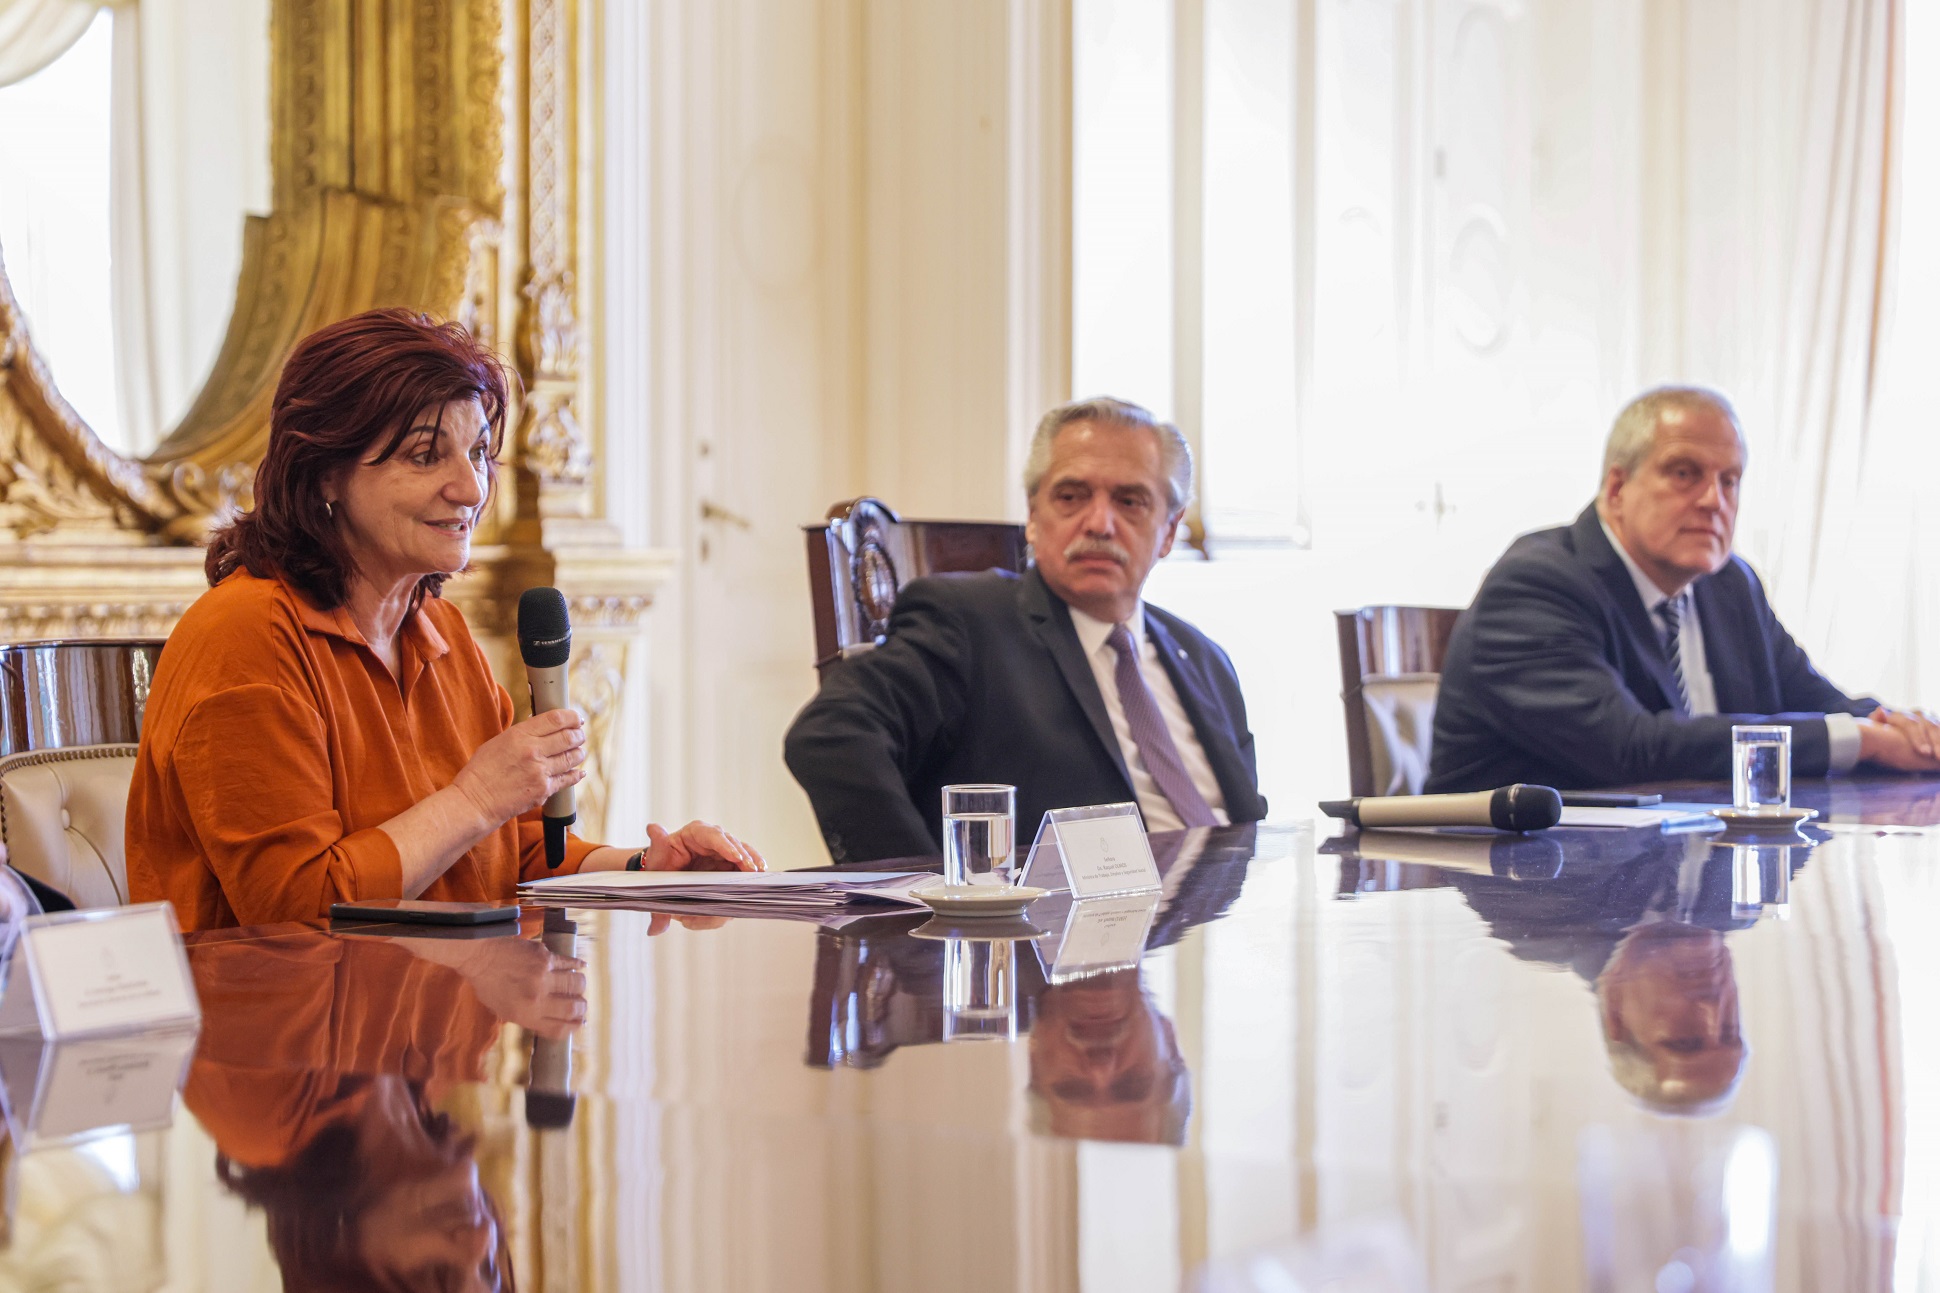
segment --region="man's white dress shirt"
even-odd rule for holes
[[[1130,730],[1116,682],[1117,657],[1108,643],[1114,625],[1070,607],[1072,623],[1103,698],[1148,831],[1184,830],[1184,823],[1145,766]],[[1137,645],[1140,672],[1157,705],[1189,777],[1222,825],[1230,822],[1218,782],[1194,728],[1152,640],[1145,634],[1142,601],[1124,623]]]
[[[1679,654],[1691,715],[1712,715],[1718,713],[1714,681],[1708,665],[1700,616],[1694,597],[1686,599],[1687,612],[1680,617]],[[1843,712],[1825,715],[1828,739],[1828,772],[1850,771],[1858,761],[1861,740],[1856,718]],[[1639,567],[1608,524],[1599,517],[1606,538],[1619,556],[1631,576],[1654,630],[1662,637],[1662,623],[1656,611],[1671,598]]]

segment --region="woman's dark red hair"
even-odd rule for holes
[[[355,563],[325,504],[326,481],[365,462],[385,462],[398,450],[418,414],[446,403],[478,398],[489,426],[488,498],[496,482],[495,461],[503,443],[510,377],[503,360],[456,323],[438,323],[418,312],[395,308],[368,311],[329,325],[300,340],[285,363],[273,401],[268,449],[255,474],[254,506],[212,534],[204,569],[212,587],[241,567],[262,578],[283,578],[324,610],[344,603]],[[445,573],[424,575],[410,605],[440,593]]]

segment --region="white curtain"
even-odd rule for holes
[[[1878,402],[1894,267],[1905,0],[1824,0],[1812,8],[1788,300],[1770,386],[1775,432],[1759,486],[1779,510],[1768,512],[1770,577],[1795,631],[1819,647],[1823,662],[1845,686],[1876,691],[1892,703],[1910,702],[1907,575],[1916,553],[1913,455],[1919,448],[1905,426],[1882,423]]]
[[[1886,349],[1901,227],[1915,240],[1934,234],[1900,220],[1906,3],[1902,0],[1687,0],[1678,7],[1683,57],[1658,61],[1651,86],[1680,107],[1668,180],[1653,208],[1676,232],[1654,244],[1652,264],[1675,284],[1671,313],[1646,315],[1646,335],[1672,339],[1643,364],[1642,381],[1692,380],[1718,386],[1738,404],[1751,451],[1737,545],[1764,576],[1780,617],[1837,685],[1900,704],[1919,703],[1915,617],[1921,595],[1917,487],[1926,440],[1905,417],[1882,417]]]
[[[1868,506],[1860,511],[1855,546],[1899,571],[1899,577],[1880,590],[1888,609],[1885,665],[1902,701],[1940,708],[1940,510],[1931,503],[1932,483],[1940,479],[1940,423],[1931,393],[1933,368],[1940,355],[1940,75],[1940,6],[1924,0],[1905,10],[1905,65],[1919,72],[1904,78],[1903,108],[1899,121],[1897,250],[1887,281],[1891,290],[1870,429],[1871,451],[1878,465],[1869,467]]]
[[[30,77],[54,61],[81,37],[102,5],[100,0],[0,0],[0,88]]]

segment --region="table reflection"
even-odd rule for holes
[[[925,915],[874,917],[833,926],[742,918],[703,931],[644,912],[604,909],[476,941],[288,927],[197,937],[191,948],[206,1028],[172,1127],[18,1155],[16,1236],[0,1274],[50,1269],[58,1236],[101,1233],[89,1217],[128,1216],[99,1248],[118,1274],[72,1288],[496,1288],[593,1292],[636,1288],[1171,1291],[1203,1271],[1281,1269],[1318,1282],[1376,1233],[1423,1287],[1573,1288],[1750,1270],[1774,1290],[1940,1287],[1925,1266],[1936,1213],[1930,1101],[1940,1053],[1917,994],[1940,972],[1935,842],[1915,828],[1833,824],[1795,837],[1558,832],[1527,838],[1363,834],[1317,843],[1309,830],[1218,831],[1156,839],[1164,891],[1084,928],[1073,903],[1042,902],[1008,937],[1013,1039],[947,1044],[949,940],[999,942],[997,926],[955,930]],[[977,1200],[977,1243],[963,1245],[963,1199]],[[85,1170],[89,1187],[78,1204],[56,1184]]]
[[[1379,831],[1348,833],[1324,846],[1342,859],[1341,894],[1367,893],[1380,878],[1398,889],[1449,885],[1487,925],[1490,934],[1519,958],[1570,969],[1592,987],[1611,1074],[1646,1110],[1702,1116],[1726,1108],[1743,1077],[1750,1050],[1742,1034],[1736,974],[1724,933],[1754,925],[1768,905],[1781,914],[1788,906],[1791,879],[1817,841],[1796,833],[1789,843],[1744,843],[1720,833],[1664,834],[1646,831],[1552,831],[1536,837]],[[1404,869],[1432,869],[1433,875],[1387,874],[1398,858]]]
[[[897,1048],[965,1037],[963,1004],[951,992],[972,958],[1002,959],[1006,992],[1003,1037],[1029,1033],[1029,1124],[1039,1135],[1181,1145],[1190,1109],[1190,1078],[1170,1021],[1140,978],[1139,959],[1226,913],[1239,896],[1259,848],[1256,826],[1248,825],[1215,832],[1203,829],[1155,837],[1154,852],[1163,883],[1159,895],[1074,902],[1067,894],[1039,900],[1026,920],[951,924],[918,916],[883,916],[818,931],[805,1060],[814,1068],[879,1068]],[[1111,950],[1115,934],[1129,930],[1135,939],[1122,953]]]
[[[216,1144],[215,1176],[226,1189],[265,1215],[270,1246],[289,1289],[498,1289],[511,1287],[511,1268],[500,1211],[480,1184],[475,1136],[442,1107],[453,1089],[485,1078],[484,1060],[509,1019],[543,1036],[562,1039],[583,1016],[583,982],[576,963],[516,935],[467,939],[376,933],[352,936],[293,928],[190,935],[190,961],[205,1012],[203,1038],[183,1093],[184,1102]]]
[[[1036,1133],[1080,1139],[1174,1145],[1183,1144],[1191,1105],[1190,1080],[1171,1020],[1160,1010],[1135,969],[1125,969],[1048,986],[1040,998],[1038,1018],[1029,1039],[1031,1126]]]

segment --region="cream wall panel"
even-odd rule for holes
[[[605,399],[615,447],[611,508],[680,556],[679,587],[664,595],[651,657],[651,780],[655,812],[717,818],[758,842],[815,840],[808,809],[779,759],[784,728],[813,690],[811,622],[799,529],[840,499],[873,492],[908,514],[989,518],[1022,513],[1016,478],[1029,419],[1068,390],[1066,10],[1061,3],[916,6],[765,0],[654,5],[646,17],[608,0],[605,225]],[[821,860],[815,845],[774,859],[785,866]]]
[[[1006,419],[1007,54],[1008,10],[1000,4],[930,5],[872,5],[865,27],[864,193],[862,215],[864,422],[858,478],[908,516],[1001,517],[1009,500]]]

